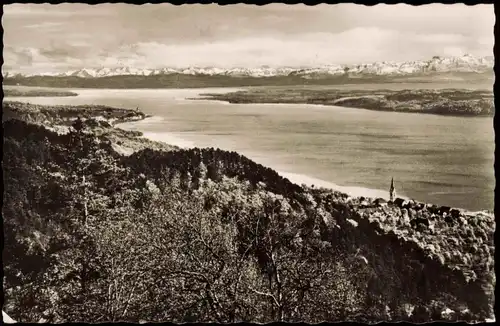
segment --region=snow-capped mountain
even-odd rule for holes
[[[209,75],[241,76],[254,77],[288,76],[293,75],[308,78],[315,75],[377,75],[381,76],[386,75],[391,76],[432,73],[457,72],[486,72],[492,70],[494,63],[494,57],[475,57],[469,54],[458,57],[440,57],[436,56],[429,60],[399,62],[380,62],[352,65],[328,65],[312,68],[272,67],[265,66],[258,68],[236,68],[198,67],[176,68],[142,69],[129,67],[109,68],[88,68],[60,73],[42,73],[38,76],[55,76],[59,77],[72,76],[87,78],[132,75],[146,76],[166,74]],[[3,72],[4,77],[14,77],[21,74],[13,72]],[[21,75],[26,77],[34,75]]]

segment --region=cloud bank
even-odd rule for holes
[[[456,56],[468,53],[479,56],[493,55],[493,6],[470,7],[438,5],[416,7],[404,5],[367,7],[354,5],[325,5],[321,8],[277,5],[259,7],[242,5],[221,7],[215,6],[186,6],[174,7],[166,5],[133,6],[124,4],[91,6],[79,4],[59,5],[5,5],[4,27],[5,31],[4,69],[28,73],[53,72],[84,68],[130,66],[141,68],[181,67],[194,66],[240,67],[275,66],[315,66],[329,64],[362,63],[377,61],[401,61],[427,59],[435,55]],[[60,14],[73,12],[73,17]]]

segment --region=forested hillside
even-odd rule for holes
[[[51,108],[42,120],[31,115],[30,123],[26,121],[25,108],[4,121],[4,230],[5,244],[3,253],[5,304],[4,310],[15,320],[23,322],[47,321],[52,322],[160,321],[183,322],[261,322],[280,321],[295,322],[405,320],[415,322],[438,320],[483,320],[492,314],[494,280],[493,269],[493,218],[485,214],[466,215],[449,209],[415,203],[382,205],[369,199],[355,198],[334,191],[295,185],[272,170],[236,153],[213,149],[140,149],[127,156],[116,151],[117,134],[102,131],[112,126],[96,122],[95,116],[102,116],[102,111],[85,111],[87,120],[76,119],[68,133],[59,134],[46,128],[40,121],[56,122],[60,108]],[[124,119],[130,112],[113,111],[116,119]]]

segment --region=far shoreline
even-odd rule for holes
[[[241,91],[235,91],[224,93],[201,93],[190,100],[217,100],[232,104],[247,104],[304,105],[319,105],[329,107],[340,107],[358,110],[359,109],[382,112],[428,114],[455,117],[493,117],[495,112],[493,92],[489,91],[460,88],[450,88],[437,90],[417,89],[392,90],[386,89],[371,90],[355,89],[351,90],[331,89],[299,89],[291,87],[276,89],[262,89],[252,88]]]

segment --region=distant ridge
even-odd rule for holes
[[[483,73],[492,72],[494,61],[493,56],[477,57],[467,54],[462,56],[452,57],[443,57],[435,56],[428,60],[397,62],[379,62],[345,65],[332,64],[313,68],[280,67],[238,68],[198,67],[176,68],[160,68],[142,69],[129,67],[107,68],[86,68],[59,73],[48,72],[39,74],[23,74],[13,71],[3,73],[4,78],[17,78],[41,76],[93,78],[119,76],[150,76],[179,74],[184,75],[224,76],[233,77],[280,77],[291,76],[306,79],[314,79],[331,76],[349,76],[353,77],[366,75],[375,76],[406,76],[439,73]]]

